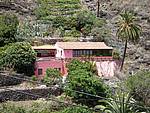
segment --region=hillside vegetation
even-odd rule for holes
[[[31,91],[29,94],[23,92],[19,92],[25,95],[32,95],[41,98],[39,103],[33,103],[32,107],[22,107],[8,103],[0,104],[0,112],[13,113],[98,113],[150,113],[150,69],[150,5],[149,0],[99,0],[99,12],[97,9],[98,5],[97,0],[0,0],[0,71],[4,71],[3,73],[8,70],[10,74],[15,73],[20,73],[28,79],[23,79],[25,84],[29,82],[27,89],[32,87],[32,85],[42,87],[39,90],[46,88],[50,88],[57,92],[59,96],[54,96],[52,91],[48,92],[49,97],[45,98],[37,95],[33,95]],[[63,78],[58,70],[48,68],[45,75],[40,81],[37,76],[33,75],[34,73],[36,57],[37,56],[31,45],[36,45],[49,44],[54,39],[64,41],[103,41],[105,44],[114,48],[113,55],[114,60],[120,60],[124,61],[122,64],[122,70],[117,69],[115,76],[109,79],[98,76],[96,66],[96,62],[85,61],[83,62],[76,59],[69,62],[66,61],[68,76]],[[11,92],[11,88],[15,93],[16,89],[14,87],[7,89],[10,87],[1,87],[1,93],[4,95],[12,97],[10,94],[7,94],[7,90]],[[22,88],[22,83],[16,88]],[[14,95],[19,99],[19,94]],[[1,96],[1,101],[6,100]],[[19,77],[14,79],[20,79]],[[61,92],[57,91],[61,89]],[[10,77],[14,77],[10,75]]]
[[[81,7],[80,0],[38,0],[37,5],[38,3],[38,9],[37,7],[36,13],[35,13],[38,19],[51,19],[49,20],[53,19],[52,20],[56,18],[56,17],[65,16],[63,17],[71,16],[79,11],[80,11]]]

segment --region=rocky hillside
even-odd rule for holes
[[[36,7],[36,0],[0,0],[0,13],[7,12],[11,12],[16,13],[21,20],[25,18],[33,18],[34,16],[34,10]]]
[[[103,18],[107,19],[108,27],[112,32],[111,40],[109,40],[108,44],[119,49],[122,52],[124,48],[124,43],[117,39],[116,34],[116,28],[117,30],[116,21],[117,23],[119,17],[119,13],[126,9],[132,10],[136,15],[138,19],[137,20],[137,21],[142,27],[143,32],[142,33],[141,38],[138,44],[135,45],[131,43],[128,46],[127,54],[126,63],[125,67],[128,72],[132,73],[133,70],[134,72],[139,69],[150,69],[150,0],[99,0],[100,1],[100,17]],[[18,15],[21,20],[25,18],[34,18],[34,10],[36,7],[36,0],[0,0],[0,12],[2,13],[5,11],[14,12]],[[81,0],[81,1],[88,9],[92,11],[96,14],[97,10],[97,0]]]
[[[150,7],[150,0],[109,0],[99,0],[101,2],[100,3],[100,17],[108,19],[107,20],[108,24],[108,28],[110,28],[112,32],[112,36],[110,41],[109,39],[109,44],[117,48],[121,51],[123,51],[124,47],[124,46],[123,42],[122,42],[116,38],[116,28],[117,28],[116,24],[118,20],[119,16],[119,13],[126,9],[128,9],[134,12],[137,18],[137,22],[142,26],[142,35],[141,35],[139,43],[135,45],[131,43],[128,46],[126,62],[125,68],[127,69],[129,73],[136,72],[136,70],[141,69],[145,69],[149,70],[150,68]],[[88,8],[96,14],[97,10],[97,0],[83,0],[84,4],[87,5]]]

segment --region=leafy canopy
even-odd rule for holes
[[[17,29],[17,27],[19,23],[18,18],[15,16],[17,15],[6,13],[2,14],[0,14],[0,46],[2,46],[6,44],[11,42],[15,42],[16,40],[15,36]]]
[[[138,40],[140,36],[141,30],[140,24],[139,26],[136,22],[135,24],[135,18],[134,16],[131,12],[127,11],[123,12],[125,13],[120,14],[120,15],[122,19],[121,19],[119,24],[119,28],[117,32],[117,36],[123,40],[130,40],[134,42]]]
[[[3,47],[6,49],[2,49],[4,50],[0,53],[0,55],[2,58],[0,61],[1,67],[4,67],[11,68],[18,72],[19,73],[24,73],[28,75],[33,74],[34,70],[34,64],[36,57],[36,55],[30,44],[25,42],[17,42],[15,43],[14,43],[9,46]]]
[[[60,71],[56,69],[49,68],[46,70],[46,74],[43,79],[43,82],[47,84],[48,85],[52,85],[57,83],[60,82],[61,75]]]
[[[124,13],[120,14],[121,18],[119,25],[119,27],[117,33],[118,38],[121,38],[124,42],[125,40],[125,45],[124,50],[123,57],[120,69],[121,71],[123,68],[124,62],[126,54],[127,46],[128,41],[131,41],[135,43],[135,42],[139,40],[141,31],[141,29],[140,24],[139,26],[136,22],[135,24],[135,18],[132,13],[128,12],[130,11],[125,11]]]
[[[83,92],[94,95],[97,95],[103,97],[107,97],[109,94],[109,88],[105,85],[101,79],[96,76],[94,72],[95,72],[94,65],[92,63],[88,62],[82,62],[77,60],[73,60],[68,66],[69,70],[68,78],[68,82],[66,87],[65,92],[67,95],[72,97],[75,102],[85,105],[92,106],[96,106],[94,105],[98,104],[98,100],[101,98],[97,98],[97,97],[84,94],[82,94],[75,91]]]

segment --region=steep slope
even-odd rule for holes
[[[36,7],[36,0],[0,0],[0,13],[7,12],[11,12],[16,13],[21,20],[25,18],[34,18],[34,10]]]
[[[38,0],[37,5],[38,3],[38,9],[37,9],[35,14],[36,14],[38,19],[51,19],[57,17],[63,16],[66,17],[71,16],[76,13],[80,11],[81,6],[80,4],[80,0],[48,0],[46,1],[42,0]]]
[[[99,0],[100,1],[100,17],[103,18],[107,19],[108,27],[112,31],[110,40],[109,40],[108,44],[117,48],[122,52],[124,48],[124,43],[117,39],[116,34],[117,26],[116,22],[117,23],[119,19],[119,13],[126,9],[133,11],[137,18],[137,22],[141,25],[142,29],[142,35],[141,35],[139,43],[135,45],[131,43],[128,45],[126,62],[125,69],[126,71],[130,73],[135,72],[140,69],[145,69],[149,70],[150,68],[150,7],[150,0],[108,0]],[[97,14],[97,0],[83,0],[83,3],[92,11],[96,14]]]
[[[116,34],[117,27],[116,22],[117,22],[119,17],[119,13],[126,9],[132,10],[136,15],[137,17],[137,21],[142,27],[143,32],[142,33],[141,38],[138,44],[135,45],[131,43],[128,45],[126,62],[125,69],[129,71],[130,73],[139,69],[144,69],[142,68],[150,69],[150,0],[99,0],[100,1],[100,17],[107,19],[108,27],[112,31],[110,40],[108,40],[108,44],[119,49],[122,52],[124,48],[124,43],[117,39]],[[13,12],[17,14],[20,20],[24,20],[26,18],[31,18],[31,19],[35,18],[34,11],[34,10],[37,6],[37,0],[1,0],[0,3],[0,13],[7,12]],[[90,10],[97,14],[97,0],[81,0],[81,1],[84,5],[84,9],[85,7],[85,6]],[[49,12],[54,14],[58,12],[57,10],[55,11]],[[56,8],[53,8],[54,11]],[[61,2],[64,0],[60,0]],[[68,13],[72,13],[74,12],[70,12]],[[72,5],[68,6],[71,7],[71,6]],[[60,12],[63,13],[63,12],[64,11]],[[64,6],[59,6],[62,7]]]

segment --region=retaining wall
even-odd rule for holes
[[[21,78],[24,78],[24,75],[23,74],[19,74],[11,75],[9,77],[9,73],[0,73],[0,87],[4,86],[8,86],[20,84],[23,80],[14,78],[15,77],[10,77],[13,76]]]
[[[20,101],[31,100],[35,100],[39,98],[46,98],[52,96],[50,95],[57,96],[59,95],[63,92],[59,89],[55,88],[43,88],[39,89],[24,89],[20,90],[22,89],[17,90],[19,89],[16,90],[12,89],[8,91],[8,90],[1,89],[0,92],[0,102],[11,101]]]

